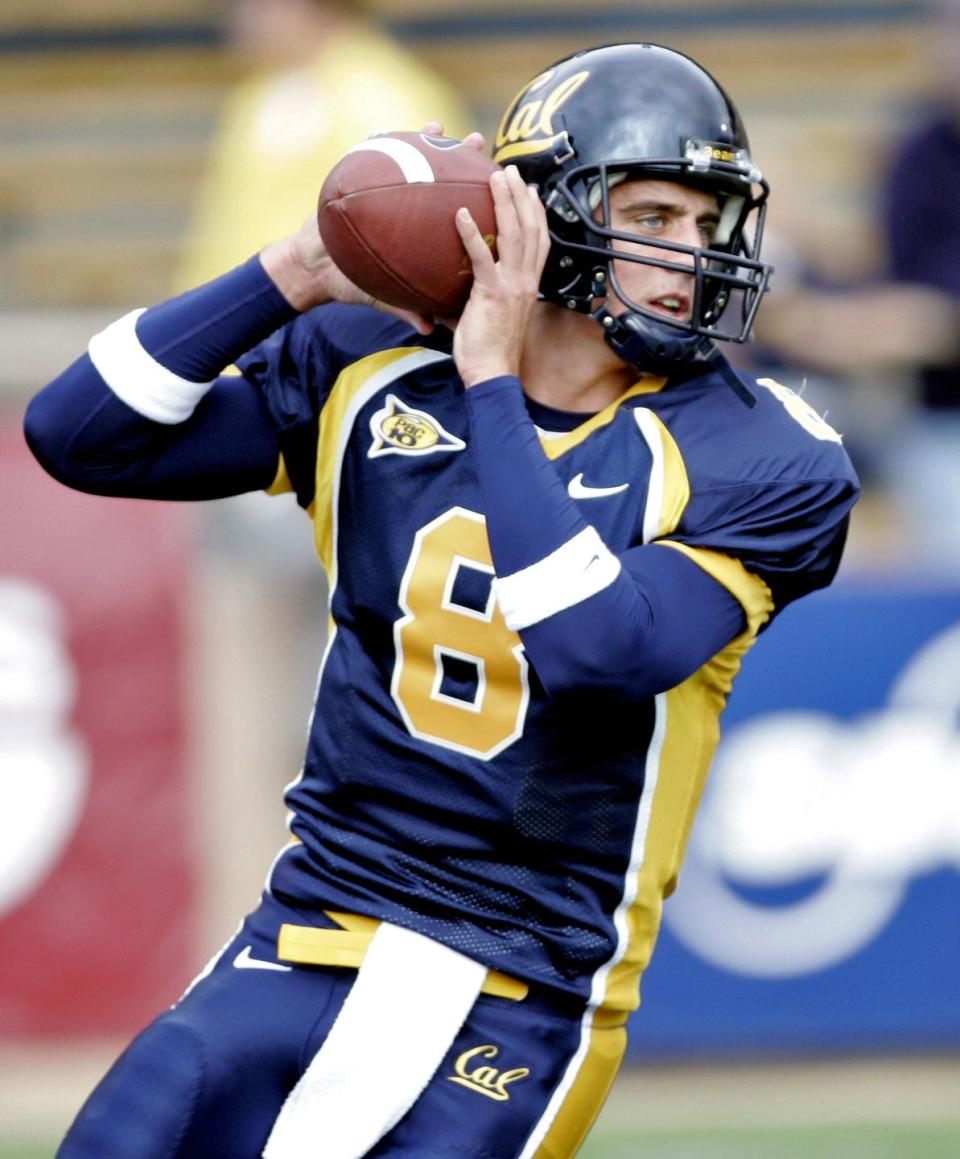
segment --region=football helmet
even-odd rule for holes
[[[710,353],[715,339],[744,343],[773,269],[759,258],[768,186],[751,159],[747,136],[736,108],[716,80],[694,60],[675,50],[647,43],[623,43],[586,50],[557,62],[526,85],[509,105],[497,133],[492,156],[499,164],[515,164],[526,181],[536,185],[547,210],[552,245],[541,283],[542,298],[595,317],[605,330],[607,341],[626,362],[645,370],[667,373],[683,363]],[[611,228],[609,190],[627,177],[676,181],[715,194],[721,214],[717,230],[708,247],[680,244]],[[616,261],[631,261],[692,275],[690,319],[672,318],[630,299],[621,288],[612,254],[614,241],[631,243],[629,250],[616,249]],[[611,290],[627,310],[613,314],[607,302]]]

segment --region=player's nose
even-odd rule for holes
[[[676,224],[670,240],[680,245],[698,248],[703,246],[704,240],[695,217],[682,217]],[[677,264],[692,267],[695,259],[693,254],[683,251],[675,252],[675,259]]]

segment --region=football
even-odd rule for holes
[[[495,245],[496,224],[488,177],[500,167],[480,151],[454,139],[413,132],[379,133],[351,148],[332,169],[322,187],[318,204],[318,220],[321,237],[336,265],[357,286],[387,304],[441,317],[459,315],[466,302],[473,280],[472,269],[455,224],[454,215],[461,206],[467,206],[491,250]]]

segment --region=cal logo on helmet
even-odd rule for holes
[[[464,441],[447,431],[438,420],[425,412],[408,406],[392,393],[387,397],[386,405],[374,414],[369,422],[373,440],[367,454],[369,458],[392,454],[423,455],[437,452],[462,450],[465,446]]]
[[[556,150],[569,153],[569,145],[566,131],[558,129],[554,119],[564,105],[589,77],[589,70],[583,70],[552,84],[556,71],[551,69],[535,78],[511,103],[497,131],[494,149],[494,160],[501,164],[506,164],[516,157],[529,156]]]

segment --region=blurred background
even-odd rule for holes
[[[0,586],[0,1159],[49,1157],[75,1109],[123,1043],[185,987],[253,905],[285,833],[281,789],[297,774],[323,636],[325,590],[304,517],[284,500],[256,496],[188,507],[93,499],[60,489],[32,463],[19,432],[24,403],[110,320],[237,263],[309,214],[324,174],[348,145],[375,129],[411,128],[438,114],[455,134],[477,125],[490,137],[513,92],[545,64],[578,48],[620,39],[649,39],[691,53],[730,90],[749,128],[755,158],[773,187],[766,254],[778,267],[755,340],[736,357],[799,391],[843,433],[866,486],[837,585],[789,609],[749,657],[725,717],[726,731],[677,896],[671,899],[623,1074],[586,1152],[589,1158],[758,1156],[952,1157],[960,1154],[960,189],[960,0],[636,0],[632,3],[382,0],[366,5],[319,0],[7,0],[0,9]]]

